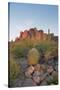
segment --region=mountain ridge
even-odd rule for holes
[[[17,42],[21,40],[30,39],[34,40],[33,39],[40,41],[45,40],[43,41],[48,40],[53,40],[57,41],[58,40],[58,36],[55,36],[54,33],[50,33],[50,29],[48,29],[48,33],[45,33],[42,29],[38,30],[37,28],[30,28],[29,30],[25,30],[22,32],[21,30],[19,37],[16,37],[15,39],[15,43],[17,40]]]

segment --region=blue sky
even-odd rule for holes
[[[58,35],[58,6],[54,5],[48,5],[34,4],[30,4],[24,3],[26,4],[22,3],[9,3],[9,10],[8,8],[9,12],[9,24],[10,36],[10,40],[14,39],[13,40],[18,36],[19,36],[20,32],[21,31],[25,31],[23,30],[35,27],[38,29],[43,29],[45,33],[46,32],[47,34],[49,28],[50,30],[50,31],[56,35]]]

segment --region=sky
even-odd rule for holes
[[[9,27],[9,36],[10,36],[9,40],[15,40],[16,37],[19,36],[20,32],[26,30],[27,29],[28,31],[28,29],[36,27],[37,29],[41,29],[46,33],[47,33],[49,28],[50,30],[50,32],[56,34],[54,35],[58,35],[58,6],[54,5],[48,5],[38,4],[34,4],[20,3],[9,3],[8,6],[8,13]]]

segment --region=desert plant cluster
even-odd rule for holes
[[[43,41],[44,40],[40,41],[35,40],[35,42],[33,38],[32,40],[28,38],[27,39],[23,39],[17,42],[18,41],[15,41],[9,42],[9,53],[10,57],[9,61],[10,67],[9,69],[10,73],[9,77],[10,81],[10,87],[14,87],[18,86],[16,87],[21,86],[19,87],[26,86],[33,86],[48,85],[54,85],[58,84],[58,41],[56,40],[49,40],[51,39]]]

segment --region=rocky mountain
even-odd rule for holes
[[[33,39],[41,41],[42,40],[48,40],[46,39],[51,40],[53,40],[51,39],[57,40],[58,37],[56,35],[55,37],[53,33],[50,33],[50,30],[48,28],[48,33],[44,33],[44,31],[40,29],[39,31],[37,28],[31,28],[28,30],[23,31],[25,32],[20,32],[19,38],[18,36],[15,40],[16,41],[27,39],[32,39],[33,41]]]

